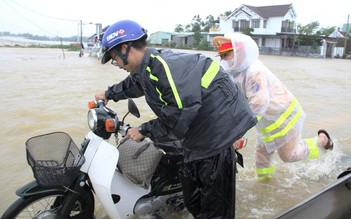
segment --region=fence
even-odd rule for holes
[[[297,46],[299,47],[291,48],[269,47],[261,47],[259,48],[260,52],[260,54],[273,55],[289,56],[308,57],[313,57],[320,58],[322,57],[321,52],[321,47],[319,46]]]

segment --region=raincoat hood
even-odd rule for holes
[[[258,59],[259,55],[259,52],[258,47],[255,41],[249,36],[243,34],[237,33],[228,33],[230,34],[225,34],[224,37],[231,40],[233,47],[234,57],[232,61],[232,66],[230,66],[228,70],[228,74],[233,75],[233,76],[245,70]]]

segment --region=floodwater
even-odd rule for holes
[[[96,92],[103,90],[114,83],[121,81],[128,74],[109,64],[101,65],[96,58],[87,56],[79,58],[77,52],[63,52],[57,49],[9,48],[0,48],[1,103],[0,114],[1,129],[0,134],[0,169],[1,173],[0,188],[0,214],[16,199],[15,190],[34,178],[26,160],[25,142],[29,137],[55,131],[63,131],[69,133],[78,146],[88,130],[86,119],[87,107],[87,102],[93,99]],[[308,116],[304,125],[304,137],[315,136],[318,129],[323,128],[329,131],[335,143],[335,150],[322,155],[320,159],[302,161],[288,164],[281,162],[276,154],[275,160],[277,168],[275,178],[269,181],[262,182],[255,179],[254,156],[255,131],[251,130],[246,134],[249,139],[248,144],[242,151],[244,158],[245,168],[239,167],[237,179],[236,218],[272,218],[280,212],[292,206],[335,181],[337,176],[344,170],[351,165],[351,159],[343,159],[351,156],[351,117],[350,113],[351,103],[351,61],[336,59],[315,59],[294,57],[262,56],[261,60],[280,78],[301,103]],[[144,121],[155,118],[142,97],[135,100],[141,113],[141,118],[127,117],[129,124],[136,126]],[[122,115],[127,111],[126,101],[121,101],[116,103],[110,101],[109,106]],[[106,218],[102,208],[97,203],[96,218]],[[202,52],[215,59],[216,52]],[[181,217],[190,217],[185,213]]]

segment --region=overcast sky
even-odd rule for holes
[[[48,0],[0,0],[0,32],[5,31],[9,31],[12,33],[30,33],[35,35],[58,36],[74,36],[78,34],[79,21],[83,20],[83,36],[89,36],[95,33],[95,23],[102,23],[103,27],[123,19],[131,19],[136,21],[151,33],[159,31],[173,31],[177,24],[185,25],[190,24],[194,15],[199,15],[204,21],[207,15],[213,15],[215,18],[226,11],[233,10],[243,4],[254,6],[260,6],[286,4],[292,3],[297,15],[297,23],[305,25],[313,21],[320,21],[320,27],[330,27],[335,26],[339,27],[343,24],[347,22],[348,14],[351,14],[351,1],[347,0],[322,1],[302,0],[210,0],[152,0],[148,1],[144,0],[100,0],[96,1],[76,0],[62,0],[58,1]],[[329,2],[327,5],[323,2]]]

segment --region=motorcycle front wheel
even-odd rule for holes
[[[50,192],[46,192],[37,195],[24,198],[22,197],[16,200],[4,213],[0,219],[11,219],[19,218],[27,219],[25,218],[38,219],[42,219],[47,218],[54,219],[58,219],[60,218],[58,214],[60,212],[62,205],[62,201],[65,195],[65,193],[61,191],[54,191]],[[81,194],[76,202],[74,207],[70,213],[69,217],[67,219],[94,219],[94,199],[93,195],[90,190]]]

